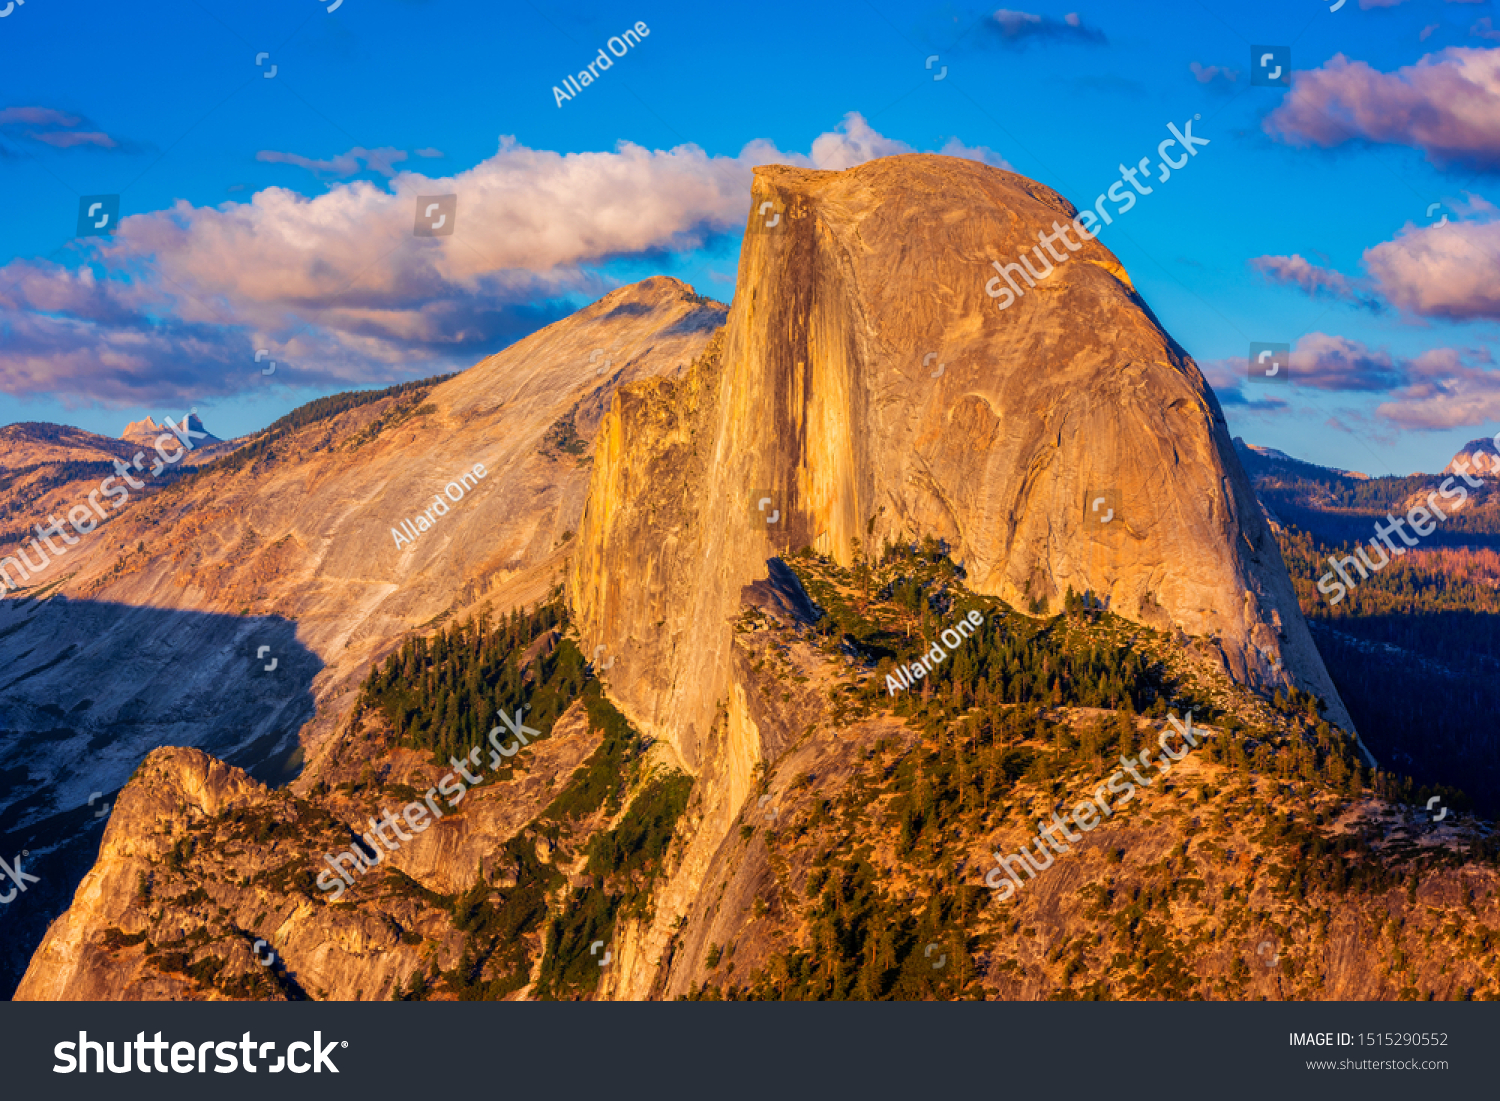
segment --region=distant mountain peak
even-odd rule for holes
[[[1369,480],[1370,476],[1365,473],[1324,466],[1299,459],[1277,449],[1248,444],[1240,437],[1235,437],[1233,443],[1243,462],[1249,459],[1246,464],[1252,476],[1260,471],[1250,468],[1255,459],[1268,463],[1306,467],[1331,474],[1363,480]]]
[[[159,424],[149,415],[142,420],[130,422],[121,434],[121,439],[136,442],[153,442],[164,432],[170,431],[163,425]],[[201,418],[190,412],[185,417],[186,429],[196,433],[206,432]],[[200,441],[206,443],[221,442],[219,438],[210,434]],[[201,442],[195,438],[195,443]]]
[[[144,420],[130,422],[121,434],[121,439],[130,439],[159,434],[161,428],[149,414]]]
[[[1500,452],[1492,438],[1482,438],[1470,441],[1459,450],[1441,473],[1454,474],[1460,473],[1459,466],[1472,475],[1500,477]]]

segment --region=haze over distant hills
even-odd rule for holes
[[[1303,467],[1358,479],[1369,479],[1368,475],[1358,472],[1320,466],[1294,457],[1280,450],[1248,444],[1237,436],[1234,440],[1236,450],[1249,473],[1254,477],[1266,470],[1279,466],[1292,469]]]

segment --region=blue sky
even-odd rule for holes
[[[1000,7],[896,4],[490,4],[452,0],[163,0],[150,8],[27,0],[0,21],[0,243],[0,423],[46,419],[115,436],[129,420],[197,409],[217,435],[242,435],[316,395],[458,370],[622,283],[665,272],[725,301],[731,297],[752,165],[785,160],[836,168],[900,150],[948,151],[1010,166],[1086,206],[1188,119],[1210,146],[1101,233],[1160,320],[1214,381],[1235,434],[1315,461],[1379,474],[1439,469],[1462,442],[1500,430],[1500,373],[1491,359],[1500,315],[1500,21],[1491,3],[1384,0],[1241,4],[1219,0]],[[638,21],[650,30],[590,86],[559,107],[554,89]],[[1290,385],[1244,385],[1250,341],[1291,344]],[[453,238],[412,238],[416,195],[459,194]],[[119,235],[75,239],[81,196],[121,195]],[[1290,46],[1292,85],[1251,86],[1252,46]]]

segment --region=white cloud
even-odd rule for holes
[[[1415,315],[1460,321],[1500,319],[1500,221],[1449,221],[1445,224],[1405,227],[1395,238],[1364,251],[1363,260],[1381,294],[1398,307]]]
[[[114,237],[86,239],[93,265],[74,269],[19,260],[0,268],[0,325],[12,327],[0,352],[0,391],[50,393],[132,404],[232,393],[260,380],[249,368],[255,347],[275,347],[282,362],[308,384],[383,382],[422,370],[461,365],[573,310],[573,296],[594,297],[610,289],[596,268],[614,257],[695,249],[712,236],[744,226],[754,167],[771,162],[840,169],[912,148],[878,133],[856,112],[812,142],[811,156],[784,153],[767,141],[751,141],[735,156],[712,156],[693,144],[655,151],[623,141],[613,151],[561,154],[503,139],[495,155],[465,171],[437,176],[394,166],[404,151],[358,148],[324,161],[270,151],[260,157],[330,173],[379,164],[393,173],[387,182],[341,181],[313,199],[281,187],[265,188],[246,201],[199,207],[181,200],[170,209],[125,217]],[[417,196],[457,194],[456,233],[448,237],[414,238]],[[952,139],[941,152],[1007,167],[999,155]]]
[[[912,147],[901,141],[884,137],[874,130],[859,113],[852,112],[845,117],[838,130],[820,135],[811,145],[811,165],[822,169],[840,171],[877,158],[916,152]]]

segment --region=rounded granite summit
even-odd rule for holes
[[[946,541],[974,588],[1020,607],[1060,608],[1066,590],[1093,594],[1113,612],[1157,629],[1202,637],[1235,679],[1258,687],[1299,686],[1328,701],[1331,721],[1353,728],[1304,623],[1286,568],[1229,436],[1220,406],[1195,363],[1159,324],[1112,253],[1101,242],[1058,233],[1079,214],[1063,195],[1015,173],[945,156],[905,154],[834,172],[775,165],[756,169],[734,301],[716,360],[670,394],[654,379],[652,400],[623,391],[605,424],[574,569],[574,592],[587,639],[639,639],[617,679],[633,719],[672,733],[692,761],[724,689],[728,657],[726,618],[734,614],[743,586],[765,575],[767,558],[808,545],[848,565],[854,538],[869,546],[930,535]],[[1025,250],[1039,277],[1003,309],[992,281]],[[685,436],[698,441],[692,463],[669,443]],[[685,482],[687,497],[661,500],[660,485]],[[756,504],[768,498],[779,517],[773,526]]]

